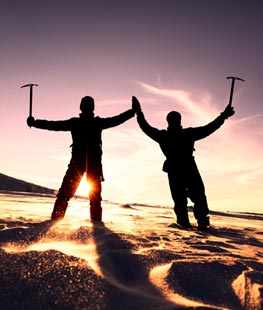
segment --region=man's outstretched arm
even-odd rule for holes
[[[41,129],[56,131],[70,131],[71,129],[72,119],[60,121],[52,121],[36,119],[33,117],[31,116],[27,118],[27,124],[29,127],[33,127]]]
[[[132,108],[118,115],[112,117],[104,118],[100,118],[101,124],[102,129],[106,129],[108,128],[115,127],[125,122],[135,116],[136,111],[134,107],[132,105]]]
[[[214,132],[218,129],[224,124],[225,120],[235,114],[234,108],[232,106],[228,105],[227,105],[224,111],[214,120],[208,124],[204,126],[195,128],[193,129],[194,133],[194,140],[197,140],[202,139],[208,136]]]

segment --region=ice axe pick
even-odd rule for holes
[[[21,88],[28,87],[30,87],[30,94],[29,109],[29,117],[32,117],[32,109],[33,93],[33,86],[39,86],[36,84],[31,84],[33,83],[29,84],[28,84],[21,86]]]
[[[226,78],[228,79],[232,79],[230,94],[229,105],[230,107],[232,104],[233,94],[234,90],[235,80],[239,80],[244,82],[245,80],[242,79],[237,77],[233,77],[229,76],[229,77]]]

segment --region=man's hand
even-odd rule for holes
[[[228,118],[235,114],[234,108],[232,106],[228,105],[227,105],[225,109],[222,113],[222,115],[226,118]]]
[[[132,109],[133,109],[135,113],[137,113],[141,111],[141,107],[140,103],[136,97],[134,96],[132,96]]]
[[[27,125],[30,127],[34,126],[35,121],[34,117],[30,116],[27,118]]]

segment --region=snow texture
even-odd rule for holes
[[[94,224],[89,221],[88,201],[77,199],[72,200],[63,221],[54,223],[49,218],[53,207],[54,197],[43,195],[33,195],[1,192],[0,197],[1,216],[0,223],[0,296],[1,309],[121,309],[246,309],[263,309],[263,251],[262,214],[210,213],[212,226],[210,232],[200,232],[195,227],[195,221],[190,211],[190,218],[194,228],[188,230],[180,229],[175,223],[173,211],[171,207],[103,202],[103,223]]]

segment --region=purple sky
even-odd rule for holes
[[[131,96],[136,95],[141,101],[146,117],[152,125],[162,129],[166,127],[165,116],[171,110],[179,110],[183,115],[184,127],[206,124],[217,116],[228,102],[230,83],[225,77],[234,75],[246,79],[245,83],[237,82],[233,101],[237,113],[214,135],[196,144],[196,158],[206,185],[210,209],[221,209],[263,212],[262,200],[263,162],[262,127],[263,71],[262,58],[263,2],[255,0],[189,1],[185,0],[95,1],[25,1],[0,1],[0,36],[1,42],[0,65],[1,70],[0,83],[0,141],[2,148],[0,156],[0,172],[54,188],[59,187],[70,157],[70,134],[49,132],[27,128],[26,123],[28,112],[28,89],[19,89],[25,83],[36,83],[40,86],[34,89],[33,115],[37,118],[66,119],[79,114],[79,100],[85,95],[92,95],[96,101],[96,114],[103,117],[115,115],[129,108],[131,104]],[[104,152],[103,161],[106,181],[103,185],[103,198],[115,201],[172,204],[166,176],[161,170],[164,158],[158,146],[141,132],[133,119],[119,127],[106,131],[103,135]]]

